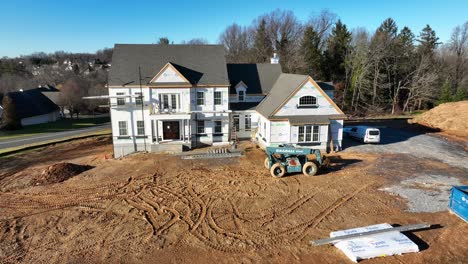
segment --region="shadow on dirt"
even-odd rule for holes
[[[432,225],[428,228],[415,231],[413,231],[401,232],[405,235],[412,241],[416,244],[418,245],[420,251],[423,251],[429,248],[429,245],[424,241],[412,232],[417,232],[427,230],[438,229],[443,228],[443,226],[439,224],[434,224],[436,225]],[[399,227],[402,225],[398,224],[394,224],[391,226],[395,227]]]
[[[343,169],[346,167],[357,164],[358,163],[363,161],[359,159],[344,159],[340,157],[342,156],[332,156],[328,158],[330,159],[330,165],[327,167],[322,169],[323,174],[333,172],[335,172]],[[322,174],[320,171],[319,172],[319,174]]]

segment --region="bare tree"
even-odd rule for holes
[[[219,42],[225,46],[226,52],[226,58],[227,62],[232,63],[246,63],[251,61],[250,51],[252,44],[252,40],[250,36],[249,29],[240,26],[234,23],[226,28],[224,32],[220,35]]]
[[[409,84],[409,87],[407,87],[408,93],[403,108],[403,112],[410,110],[421,109],[421,104],[423,100],[430,100],[434,99],[437,94],[437,88],[435,84],[437,83],[438,77],[437,73],[432,64],[432,59],[428,56],[422,58],[419,63],[416,69],[412,74],[412,77]]]
[[[60,97],[59,104],[61,107],[65,107],[69,110],[70,114],[70,118],[72,118],[75,113],[78,118],[80,112],[85,109],[85,104],[82,98],[87,95],[87,86],[86,81],[80,78],[71,78],[73,79],[68,79],[60,90]]]
[[[450,59],[452,59],[451,63],[449,64],[452,88],[452,93],[457,93],[468,80],[467,73],[468,75],[468,21],[461,26],[457,26],[453,31],[448,47],[450,54],[448,54]]]
[[[331,31],[333,26],[337,20],[337,16],[335,13],[328,11],[330,10],[324,9],[326,10],[322,10],[319,14],[315,14],[311,15],[307,24],[312,26],[317,33],[320,40],[320,42],[319,46],[322,51],[323,49],[327,39],[330,34]]]
[[[280,58],[280,63],[284,72],[294,73],[299,71],[303,68],[302,61],[302,56],[300,55],[301,43],[303,32],[303,27],[302,25],[292,11],[278,9],[270,13],[265,15],[261,18],[265,19],[268,31],[274,45],[274,47]]]

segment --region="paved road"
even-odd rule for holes
[[[412,155],[416,157],[439,160],[452,166],[462,168],[468,169],[468,153],[465,148],[468,147],[468,141],[464,144],[450,141],[441,136],[428,133],[413,132],[409,130],[376,126],[381,130],[381,144],[363,144],[344,135],[343,147],[344,151],[353,152],[395,153],[399,153]]]
[[[92,132],[110,128],[110,123],[106,123],[101,125],[85,128],[67,131],[62,132],[44,133],[36,135],[24,137],[0,140],[0,149],[18,147],[25,145],[35,144],[43,142],[76,136],[87,134]]]

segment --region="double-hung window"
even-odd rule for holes
[[[200,106],[205,104],[205,95],[204,97],[205,93],[203,92],[197,92],[197,105],[199,105]]]
[[[200,134],[204,134],[205,132],[205,122],[203,120],[199,120],[198,122],[197,120],[197,133]]]
[[[178,101],[178,94],[160,94],[161,108],[164,110],[175,110],[179,108]]]
[[[214,121],[214,133],[222,133],[222,121]]]
[[[245,131],[250,131],[251,129],[251,115],[245,115],[244,122],[245,120]]]
[[[244,90],[239,90],[238,93],[238,100],[239,102],[243,102],[245,99],[245,94]]]
[[[220,91],[215,91],[214,94],[214,105],[221,105],[222,103],[222,92]]]
[[[117,98],[117,105],[125,105],[125,98]],[[115,94],[118,96],[122,96],[126,94],[124,93],[120,92]]]
[[[298,134],[298,142],[318,142],[319,140],[319,126],[317,125],[307,125],[303,126],[299,126],[298,129],[299,129]]]
[[[142,136],[146,135],[145,134],[145,132],[144,121],[137,121],[137,135]]]
[[[126,136],[128,135],[127,126],[127,122],[125,121],[120,121],[118,122],[119,130],[119,136]]]
[[[138,97],[135,97],[135,104],[138,105],[142,105],[143,103],[142,98],[142,94],[141,92],[138,92],[134,94]]]

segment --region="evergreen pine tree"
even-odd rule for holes
[[[325,53],[325,58],[326,60],[325,65],[327,69],[326,72],[328,76],[324,76],[329,80],[336,82],[344,81],[345,77],[345,59],[346,53],[349,47],[351,39],[351,33],[347,29],[346,25],[341,22],[339,19],[332,31],[331,35],[327,43],[327,49]]]
[[[438,101],[439,104],[450,102],[452,101],[451,88],[450,83],[449,81],[445,81],[442,87],[442,91]]]
[[[435,31],[428,25],[426,25],[426,27],[420,32],[419,37],[417,40],[420,44],[418,48],[419,52],[421,56],[428,56],[432,58],[435,50],[439,44],[441,44],[442,43],[438,42],[439,38],[436,35]]]
[[[256,30],[254,45],[253,49],[255,53],[254,55],[255,61],[260,63],[269,62],[270,57],[272,57],[273,53],[273,47],[266,28],[266,23],[265,19],[262,18]]]
[[[305,28],[304,35],[302,45],[302,50],[304,57],[305,64],[306,68],[304,73],[312,76],[314,79],[319,80],[323,78],[323,69],[322,71],[323,56],[321,52],[319,47],[320,43],[320,38],[318,34],[311,25]]]

